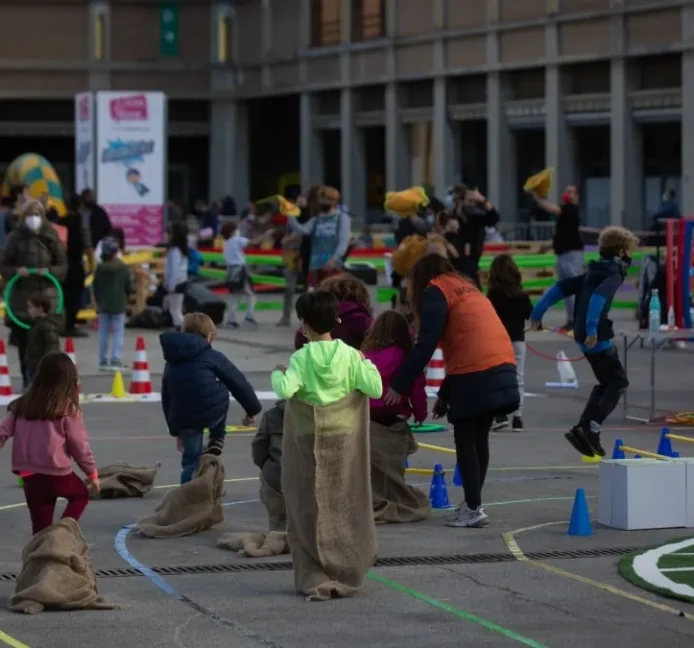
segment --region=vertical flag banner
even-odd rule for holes
[[[91,92],[76,94],[74,103],[75,113],[75,189],[78,194],[86,189],[95,189],[95,141],[95,127],[94,98]]]
[[[151,246],[161,242],[164,236],[164,216],[166,181],[167,112],[165,94],[156,92],[98,92],[97,97],[97,200],[108,213],[114,226],[123,228],[129,245]]]

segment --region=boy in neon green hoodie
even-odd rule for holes
[[[337,402],[353,391],[360,391],[372,398],[380,398],[382,391],[381,377],[375,365],[364,357],[362,353],[350,347],[340,340],[332,340],[330,333],[338,319],[338,301],[332,294],[319,291],[303,294],[298,300],[296,306],[297,315],[301,322],[302,332],[309,342],[291,356],[288,369],[279,365],[271,374],[272,388],[280,399],[289,399],[293,397],[315,406],[322,406]]]

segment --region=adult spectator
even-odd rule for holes
[[[54,311],[57,304],[57,293],[52,282],[44,276],[48,271],[59,281],[64,281],[67,275],[68,267],[65,247],[60,240],[54,227],[46,220],[44,206],[38,200],[28,200],[23,205],[18,225],[8,236],[3,260],[0,271],[4,280],[8,281],[18,274],[21,278],[14,286],[10,299],[10,306],[15,316],[22,322],[28,322],[28,299],[31,294],[44,291],[51,299]],[[6,317],[6,323],[10,329],[10,343],[18,347],[23,386],[28,388],[29,378],[24,360],[26,349],[28,331]],[[29,269],[37,269],[37,274],[29,274]]]
[[[199,237],[200,241],[212,245],[220,229],[220,221],[221,205],[217,202],[211,202],[208,207],[204,210],[200,219],[200,224]]]
[[[16,227],[20,219],[20,211],[25,201],[29,199],[28,188],[25,184],[11,185],[7,201],[9,212],[6,217],[4,226],[6,236]]]
[[[86,249],[93,250],[100,240],[107,236],[113,227],[108,213],[97,203],[92,189],[84,189],[80,195],[80,211],[84,232],[88,231],[90,236],[90,240],[85,242]]]
[[[579,195],[575,185],[568,185],[562,196],[562,204],[560,205],[541,197],[533,192],[529,192],[541,210],[556,217],[556,222],[553,240],[553,249],[557,258],[556,265],[557,280],[563,280],[583,274],[584,246],[580,233]],[[565,302],[567,321],[563,329],[569,331],[573,330],[574,297],[566,297]]]

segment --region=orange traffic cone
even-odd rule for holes
[[[152,387],[146,350],[145,341],[141,336],[137,338],[135,356],[135,360],[133,365],[132,376],[129,391],[130,394],[137,394],[139,395],[152,393]]]
[[[13,394],[12,387],[10,379],[9,370],[6,352],[5,341],[0,338],[0,396],[12,396]]]
[[[445,369],[445,364],[442,350],[441,347],[437,348],[428,365],[426,375],[426,390],[429,395],[436,395],[446,376]]]
[[[76,368],[78,368],[76,353],[74,342],[71,337],[66,337],[65,342],[64,353],[72,360]],[[78,390],[81,394],[81,385],[78,379]],[[79,376],[79,370],[78,373]]]

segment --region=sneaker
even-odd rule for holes
[[[472,511],[467,505],[462,505],[458,514],[454,519],[446,520],[446,525],[452,527],[471,527],[478,528],[488,523],[488,517],[482,506]]]
[[[561,328],[560,330],[564,331],[566,333],[572,332],[574,327],[574,326],[572,321],[567,321]]]
[[[584,435],[588,442],[595,455],[603,457],[607,454],[601,444],[600,437],[600,432],[589,431]]]
[[[227,325],[228,328],[237,329],[239,328],[239,324],[236,322],[228,322]]]
[[[507,416],[500,416],[495,418],[494,422],[491,428],[492,431],[498,431],[509,427],[509,422]]]
[[[102,371],[108,371],[110,367],[108,363],[105,361],[103,361],[99,363],[99,370]]]
[[[123,370],[128,368],[126,364],[119,360],[112,360],[110,363],[110,368],[114,370]]]
[[[564,435],[571,445],[581,454],[588,457],[594,457],[596,453],[586,437],[586,433],[582,427],[577,425],[572,428],[568,433]]]
[[[287,320],[283,319],[280,320],[280,321],[276,323],[276,326],[279,327],[289,327],[291,326],[291,322]]]
[[[252,317],[248,317],[248,315],[244,320],[246,323],[250,324],[255,327],[258,327],[258,322]]]
[[[217,457],[221,456],[224,445],[224,439],[220,438],[210,438],[206,449],[203,454],[209,454]]]
[[[524,426],[522,418],[519,416],[514,416],[512,419],[511,426],[512,430],[516,432],[520,432],[524,431]]]

